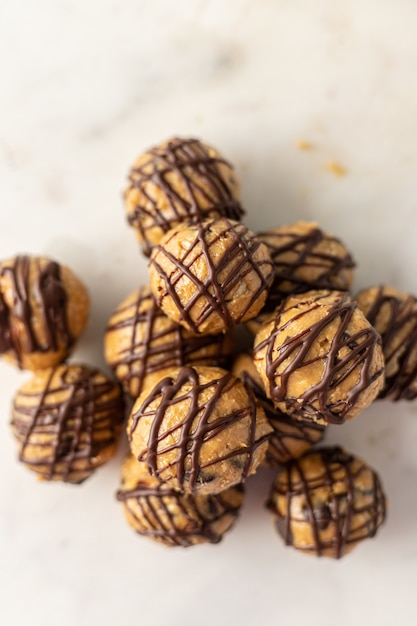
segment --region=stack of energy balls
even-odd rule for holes
[[[385,497],[376,471],[341,447],[318,447],[329,423],[340,425],[359,414],[377,398],[413,400],[417,394],[417,299],[390,286],[371,287],[352,299],[348,292],[353,278],[354,261],[342,242],[312,223],[298,222],[254,234],[241,221],[244,214],[239,198],[239,186],[231,165],[214,149],[195,139],[174,138],[146,152],[133,164],[125,194],[127,216],[149,261],[149,282],[128,295],[112,314],[105,331],[105,356],[120,385],[92,367],[65,363],[86,324],[89,305],[86,288],[70,269],[47,258],[22,256],[0,263],[0,354],[18,367],[35,371],[32,378],[19,389],[13,401],[11,426],[19,448],[19,459],[42,479],[79,483],[114,454],[123,421],[125,396],[133,406],[126,424],[130,451],[122,466],[122,482],[117,494],[129,524],[141,534],[170,547],[220,541],[235,522],[243,501],[245,480],[264,465],[277,470],[267,503],[285,543],[307,554],[340,558],[365,538],[373,537],[385,518]],[[249,352],[236,339],[235,329],[244,325],[253,345]]]
[[[123,399],[120,387],[95,368],[84,365],[63,363],[72,351],[87,322],[89,310],[89,299],[85,286],[69,268],[45,257],[18,256],[0,263],[0,354],[14,365],[34,372],[33,377],[21,386],[14,398],[12,407],[11,428],[18,445],[19,460],[36,473],[40,479],[80,483],[90,476],[94,470],[114,455],[123,420]]]
[[[217,542],[234,521],[242,504],[244,480],[263,465],[278,469],[267,504],[286,543],[306,553],[340,558],[364,538],[373,536],[385,518],[385,497],[377,474],[363,462],[339,447],[310,448],[322,440],[327,424],[339,424],[354,417],[379,396],[414,398],[417,392],[417,300],[388,287],[372,288],[353,299],[347,294],[353,278],[354,260],[341,242],[312,223],[299,222],[255,234],[243,226],[238,184],[232,166],[214,149],[198,140],[174,138],[146,152],[133,164],[125,194],[127,216],[149,261],[149,284],[128,295],[110,318],[105,337],[105,357],[124,389],[135,401],[126,427],[131,451],[124,464],[119,495],[128,522],[137,532],[165,544],[186,546],[207,541]],[[233,343],[233,328],[244,323],[253,336],[253,353],[242,353]]]

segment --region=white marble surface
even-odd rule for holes
[[[173,134],[196,135],[219,147],[236,165],[242,180],[249,225],[255,229],[304,218],[313,219],[344,239],[359,262],[355,288],[383,281],[417,292],[417,238],[416,144],[417,124],[417,3],[413,0],[315,0],[180,0],[88,0],[4,0],[0,5],[0,258],[20,252],[45,253],[69,264],[86,280],[93,300],[92,320],[73,358],[102,365],[101,340],[104,323],[117,302],[146,277],[146,267],[122,213],[121,192],[128,166],[139,151]],[[11,396],[27,375],[0,363],[0,623],[5,626],[145,624],[149,626],[184,626],[302,624],[329,626],[413,624],[417,618],[414,595],[417,570],[417,404],[376,404],[347,426],[332,429],[328,440],[342,443],[365,458],[379,470],[390,500],[389,519],[377,538],[366,543],[341,562],[309,559],[283,546],[262,506],[271,476],[263,474],[248,481],[248,499],[238,526],[220,545],[169,551],[138,537],[126,526],[114,497],[122,453],[81,487],[41,484],[18,463],[8,425]],[[346,175],[339,178],[325,168],[333,160],[345,168]],[[312,149],[304,152],[295,146],[298,139],[311,142]]]

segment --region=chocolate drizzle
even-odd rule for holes
[[[19,460],[33,468],[44,480],[59,480],[69,482],[82,482],[93,470],[99,464],[100,456],[105,449],[115,444],[123,418],[123,404],[120,392],[113,382],[104,378],[97,370],[81,366],[63,366],[50,370],[43,389],[39,392],[31,391],[24,387],[19,391],[14,400],[11,426],[20,445]]]
[[[296,225],[272,229],[258,233],[259,238],[267,245],[276,273],[264,310],[272,312],[289,293],[293,294],[302,293],[313,289],[344,290],[349,288],[350,282],[347,277],[346,271],[354,268],[355,264],[351,256],[339,239],[333,237],[311,224],[309,229],[297,229]]]
[[[363,463],[342,449],[336,446],[309,452],[299,459],[292,460],[285,466],[273,484],[267,506],[277,517],[276,525],[286,544],[319,556],[331,556],[339,559],[355,544],[364,539],[373,537],[384,520],[386,515],[385,497],[377,474]],[[306,534],[313,539],[312,543],[306,540]],[[305,530],[306,526],[311,528],[310,534]],[[302,515],[295,513],[301,511]],[[293,532],[297,529],[297,535]]]
[[[265,255],[259,248],[264,245],[242,224],[222,218],[215,218],[183,227],[196,230],[194,239],[183,253],[182,258],[177,258],[169,250],[170,241],[180,237],[181,228],[173,230],[170,238],[161,245],[156,246],[149,263],[164,281],[165,289],[162,288],[157,297],[158,305],[163,307],[164,298],[169,297],[179,311],[182,321],[196,334],[201,333],[201,325],[214,313],[221,318],[226,329],[245,320],[248,313],[260,298],[265,297],[273,278],[273,267],[265,247]],[[258,284],[240,311],[232,316],[230,310],[230,304],[235,298],[239,287],[249,275],[254,275]],[[182,286],[188,283],[193,292],[188,301],[184,303],[177,286],[180,281]],[[223,252],[213,254],[212,247],[220,241],[224,242]],[[207,272],[207,277],[201,280],[197,274],[202,263]],[[205,303],[197,317],[193,309],[203,299]],[[167,260],[176,269],[168,271],[164,269]]]
[[[134,521],[134,527],[138,533],[168,545],[186,547],[203,542],[218,543],[222,538],[223,533],[231,526],[238,514],[241,504],[243,492],[243,488],[239,485],[219,494],[204,496],[194,496],[179,493],[163,484],[152,488],[144,482],[139,481],[135,489],[127,490],[122,489],[117,492],[117,499],[123,503]]]
[[[157,305],[149,287],[143,287],[135,292],[135,297],[119,307],[110,319],[106,332],[108,340],[113,334],[118,346],[118,353],[109,362],[118,377],[118,368],[123,373],[121,379],[125,387],[137,396],[141,393],[146,376],[170,368],[180,367],[186,364],[193,365],[206,365],[224,367],[228,364],[231,348],[228,347],[229,337],[222,335],[194,335],[168,318]],[[125,329],[129,330],[129,340],[122,333]]]
[[[147,398],[132,416],[129,437],[131,441],[140,419],[152,420],[147,446],[141,453],[138,460],[146,462],[150,474],[163,481],[162,474],[167,467],[173,468],[180,489],[189,492],[198,491],[199,484],[206,481],[211,469],[225,461],[241,471],[241,483],[249,476],[255,449],[266,441],[269,435],[256,436],[257,407],[253,395],[249,393],[249,403],[245,406],[240,406],[214,418],[214,407],[223,395],[233,393],[233,387],[242,383],[227,372],[221,377],[202,384],[197,369],[186,366],[179,371],[175,378],[167,376],[157,383]],[[235,442],[230,435],[225,443],[222,453],[214,458],[204,452],[204,447],[232,426],[242,421],[247,424],[247,441]],[[175,423],[168,427],[165,421],[166,411],[178,405],[178,413],[184,412]],[[174,460],[170,463],[164,460],[164,453],[175,452]]]
[[[154,148],[148,151],[149,158],[141,166],[132,168],[129,178],[129,185],[125,195],[131,193],[132,189],[137,189],[141,195],[141,201],[129,211],[128,222],[138,230],[144,243],[145,254],[149,255],[152,247],[147,240],[147,231],[157,226],[165,233],[179,222],[186,220],[202,220],[215,213],[239,221],[244,212],[233,194],[228,182],[221,173],[218,165],[224,165],[232,172],[233,168],[227,161],[217,156],[210,156],[208,148],[197,139],[184,139],[174,138],[166,144]]]
[[[379,396],[381,398],[387,397],[395,401],[403,399],[412,400],[417,397],[417,300],[413,296],[380,286],[375,291],[372,304],[368,310],[364,310],[365,316],[381,335],[386,367],[386,375],[385,384]],[[358,304],[362,308],[360,300]]]
[[[12,350],[21,366],[22,352],[28,353],[55,351],[59,349],[60,343],[70,346],[75,342],[70,332],[67,319],[67,295],[60,273],[60,267],[55,261],[47,261],[45,265],[41,259],[33,258],[26,256],[17,256],[12,265],[3,265],[0,269],[0,353]],[[10,280],[12,306],[8,307],[5,298],[1,293],[5,288],[1,284],[2,280]],[[41,328],[45,336],[45,341],[40,340],[36,324],[39,309],[42,324]],[[30,272],[32,263],[37,267],[33,277]],[[22,326],[24,330],[24,336],[20,335],[17,326]],[[36,304],[37,310],[33,310],[33,299]]]
[[[272,402],[266,397],[264,391],[256,382],[249,372],[245,371],[239,375],[246,388],[250,388],[253,392],[259,405],[263,408],[273,431],[270,437],[265,458],[265,463],[270,466],[282,465],[290,460],[299,456],[309,448],[323,439],[326,427],[322,425],[307,421],[294,419],[284,413],[274,406]]]
[[[293,305],[287,306],[285,300],[276,311],[272,331],[266,339],[255,346],[254,351],[255,358],[265,349],[266,373],[269,383],[269,395],[275,403],[284,403],[286,412],[303,419],[317,420],[340,425],[358,401],[363,392],[383,375],[384,371],[382,366],[372,373],[375,347],[381,343],[380,336],[373,327],[367,324],[352,332],[352,319],[357,307],[346,292],[333,292],[333,302],[327,306],[326,299],[332,293],[323,291],[305,293],[305,299],[292,298]],[[305,366],[310,366],[314,363],[325,367],[320,381],[308,387],[296,398],[289,396],[289,379],[294,372]],[[337,322],[336,330],[332,329],[327,337],[329,344],[326,354],[312,355],[311,348],[326,328],[330,326]],[[318,321],[297,334],[293,334],[293,329],[300,326],[300,320],[312,311],[323,307],[323,314]],[[358,381],[349,388],[343,399],[332,401],[331,394],[353,373],[357,373]],[[285,333],[285,340],[276,348],[276,339],[281,333]],[[294,312],[286,323],[282,321],[283,313],[288,317],[288,312]],[[300,308],[303,303],[308,303],[310,307]]]

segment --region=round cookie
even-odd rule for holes
[[[152,385],[160,378],[166,375],[174,368],[187,364],[225,367],[229,363],[233,349],[233,341],[230,333],[217,335],[194,335],[189,331],[168,318],[157,305],[149,287],[145,286],[131,293],[117,308],[109,320],[105,336],[105,358],[127,393],[136,398],[146,386]]]
[[[417,299],[411,295],[400,291],[393,287],[384,285],[372,287],[361,291],[356,298],[357,304],[371,324],[375,327],[382,339],[382,346],[385,359],[385,384],[379,396],[396,401],[401,399],[412,400],[417,397]]]
[[[151,288],[158,304],[168,317],[197,334],[213,334],[226,331],[234,325],[255,317],[264,305],[273,276],[273,267],[266,247],[243,224],[224,218],[213,218],[196,224],[184,223],[170,231],[153,250],[149,265]]]
[[[287,297],[264,324],[255,338],[254,361],[264,383],[266,392],[276,407],[294,417],[324,424],[330,423],[339,424],[356,416],[375,399],[383,386],[384,376],[384,363],[380,337],[346,292],[320,290]]]
[[[262,323],[266,318],[268,313],[274,310],[287,296],[305,292],[314,289],[323,289],[344,291],[350,288],[353,278],[354,260],[341,241],[320,228],[315,222],[306,222],[300,221],[292,224],[274,228],[258,233],[258,237],[266,244],[275,268],[275,277],[263,310],[257,318],[248,322],[248,328],[254,335],[258,332]]]
[[[150,476],[145,463],[140,463],[129,453],[124,462],[122,468],[122,485],[116,496],[122,504],[127,522],[136,532],[168,547],[185,547],[205,543],[218,543],[235,522],[243,502],[243,489],[241,485],[234,486],[216,495],[200,495],[194,496],[180,493],[161,483],[155,478]]]
[[[241,379],[245,386],[252,390],[258,402],[262,407],[273,430],[269,440],[264,463],[271,467],[277,467],[294,458],[298,458],[315,444],[323,439],[326,427],[317,423],[293,418],[274,407],[273,402],[266,397],[261,377],[257,371],[252,359],[248,354],[240,354],[233,364],[232,373]]]
[[[203,366],[194,367],[186,366],[175,370],[168,376],[162,379],[152,388],[147,388],[136,401],[129,419],[127,431],[132,452],[137,460],[145,462],[150,474],[173,489],[194,495],[215,494],[241,482],[255,471],[264,458],[271,429],[263,410],[257,403],[252,393],[244,388],[242,382],[223,369]]]
[[[267,506],[272,512],[276,521],[276,527],[286,544],[306,554],[329,557],[337,559],[347,554],[360,542],[375,535],[387,515],[385,497],[378,475],[362,461],[339,447],[328,447],[317,450],[311,450],[299,459],[290,461],[278,475],[272,486]]]
[[[36,473],[40,479],[78,483],[83,482],[98,467],[104,463],[114,455],[123,419],[123,403],[120,388],[96,369],[81,365],[61,365],[54,368],[37,371],[32,378],[21,386],[13,400],[11,427],[19,447],[19,460]]]
[[[70,352],[76,340],[86,326],[89,309],[89,298],[85,287],[69,268],[45,257],[25,256],[18,256],[0,263],[0,354],[13,364],[23,369],[37,370],[53,366],[65,359]]]
[[[173,138],[147,151],[136,160],[130,172],[128,183],[125,193],[125,202],[128,222],[134,229],[145,254],[149,256],[153,247],[158,244],[163,235],[181,222],[188,220],[201,220],[210,217],[223,216],[239,221],[243,214],[239,201],[239,185],[232,166],[213,148],[196,139]]]

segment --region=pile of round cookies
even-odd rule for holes
[[[328,424],[340,424],[357,416],[377,398],[413,400],[417,395],[417,299],[390,286],[370,287],[352,299],[348,293],[353,277],[354,261],[342,242],[312,223],[298,222],[254,234],[243,225],[238,183],[231,165],[214,149],[195,139],[174,138],[142,154],[132,166],[125,194],[127,216],[149,261],[149,285],[142,285],[124,299],[111,316],[105,334],[104,355],[120,386],[92,367],[64,363],[87,321],[88,297],[85,288],[69,269],[45,258],[18,257],[0,264],[0,353],[21,368],[35,370],[33,378],[19,389],[13,403],[11,426],[19,447],[19,459],[43,479],[80,483],[114,454],[124,417],[124,398],[132,406],[126,428],[131,451],[123,463],[121,485],[117,494],[129,524],[139,533],[168,546],[188,546],[205,542],[217,543],[235,522],[243,501],[245,479],[265,465],[277,469],[267,505],[286,544],[308,554],[340,558],[365,538],[374,536],[385,517],[385,496],[376,471],[341,447],[313,447],[323,439]],[[254,349],[245,351],[236,328],[245,325]]]

